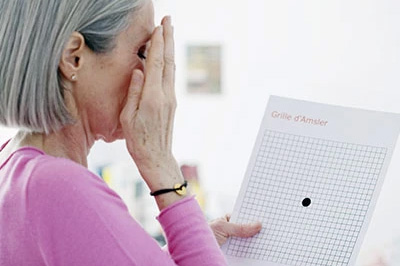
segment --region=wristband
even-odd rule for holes
[[[156,196],[167,193],[172,192],[176,192],[178,195],[183,196],[187,194],[186,188],[188,183],[186,180],[185,180],[183,184],[178,184],[180,183],[175,184],[173,188],[167,189],[163,189],[152,192],[150,192],[151,197],[152,196]]]

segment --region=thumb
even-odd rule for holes
[[[144,82],[144,76],[143,72],[137,69],[135,69],[132,74],[132,76],[126,102],[125,111],[129,114],[133,115],[132,114],[138,109],[142,91],[143,86]]]
[[[253,236],[258,233],[261,229],[263,225],[259,222],[255,223],[247,224],[243,224],[227,223],[226,226],[226,233],[230,236],[238,237],[242,237],[244,238]]]

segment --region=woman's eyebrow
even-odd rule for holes
[[[148,33],[146,34],[144,40],[143,38],[143,43],[147,43],[151,41],[152,33],[151,31],[150,33]]]
[[[145,46],[146,46],[146,50],[151,40],[151,35],[142,35],[142,33],[139,37],[139,41],[134,44],[135,47],[138,48]],[[134,41],[133,39],[132,41]]]
[[[142,26],[142,30],[144,37],[144,41],[145,39],[147,43],[151,38],[155,28],[154,26],[148,27],[150,26],[145,27],[147,26]]]

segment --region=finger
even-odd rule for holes
[[[164,24],[169,17],[170,19],[170,16],[164,16],[162,20],[161,21],[161,25],[165,25]]]
[[[131,117],[138,108],[142,92],[143,85],[144,81],[144,75],[141,70],[135,69],[132,74],[131,82],[129,88],[126,100],[126,103],[123,111],[124,119],[130,119]]]
[[[175,56],[174,45],[173,28],[171,24],[171,17],[168,16],[163,19],[164,37],[164,65],[165,63],[163,75],[164,79],[163,78],[164,83],[163,86],[167,95],[169,94],[175,97],[175,91],[174,87],[175,77]]]
[[[146,88],[151,88],[156,90],[160,90],[162,83],[164,64],[164,47],[163,28],[161,25],[154,30],[151,40],[151,43],[146,63],[146,80],[145,82]]]
[[[227,222],[229,222],[231,218],[231,214],[227,214],[223,217],[225,218]]]
[[[243,224],[227,223],[226,228],[226,232],[229,236],[242,237],[244,238],[253,236],[259,232],[261,231],[262,225],[261,223],[257,222],[258,223],[247,224]]]

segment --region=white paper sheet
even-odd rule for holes
[[[248,239],[232,238],[222,247],[230,265],[275,266],[334,266],[341,266],[354,264],[371,217],[385,176],[400,129],[400,115],[333,106],[272,96],[269,101],[241,189],[231,218],[233,222],[244,223],[259,221],[263,222],[263,229],[257,236]]]

